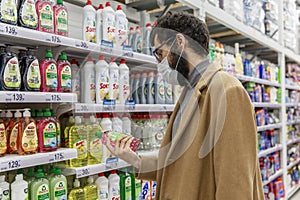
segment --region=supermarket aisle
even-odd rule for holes
[[[288,200],[299,200],[300,198],[300,190],[290,199]]]

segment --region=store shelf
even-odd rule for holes
[[[259,159],[261,157],[263,157],[275,152],[280,151],[282,150],[282,146],[281,144],[277,144],[275,147],[267,149],[267,150],[260,151],[258,155]]]
[[[280,123],[278,124],[274,124],[262,126],[258,126],[257,129],[258,132],[262,131],[271,130],[277,129],[281,128],[282,124]]]
[[[277,103],[272,103],[258,102],[253,102],[253,106],[257,108],[257,107],[262,108],[280,108],[281,106],[281,104]]]
[[[127,105],[108,105],[94,104],[78,103],[76,104],[75,105],[75,113],[93,113],[110,112],[114,113],[131,112],[172,112],[174,109],[175,105],[161,104],[147,104]]]
[[[299,158],[295,161],[290,163],[287,167],[288,171],[289,170],[295,166],[296,165],[300,163],[300,158]]]
[[[296,192],[300,190],[300,184],[299,184],[295,186],[294,187],[287,191],[287,199],[291,198]]]
[[[8,40],[10,43],[18,45],[25,45],[34,47],[39,45],[52,46],[61,46],[66,47],[65,51],[70,51],[76,53],[80,55],[85,52],[86,53],[92,52],[99,53],[109,57],[122,57],[129,61],[130,61],[142,64],[148,64],[155,65],[156,61],[154,57],[148,55],[137,53],[131,51],[112,48],[107,47],[98,45],[94,43],[86,42],[85,41],[71,38],[52,34],[38,31],[16,26],[11,25],[3,23],[0,23],[0,41],[7,43]]]
[[[64,168],[62,172],[67,176],[72,175],[76,175],[76,178],[80,178],[88,176],[93,175],[104,172],[110,171],[115,169],[119,169],[124,168],[132,166],[131,165],[122,160],[118,159],[119,158],[114,158],[113,162],[111,162],[108,164],[103,164],[105,163],[99,164],[86,166],[82,167],[74,168]]]
[[[294,102],[296,103],[286,103],[286,107],[299,107],[300,105],[300,103],[298,102]]]
[[[77,151],[74,149],[69,149],[61,148],[54,152],[44,153],[36,153],[38,154],[20,156],[18,155],[8,155],[0,159],[0,172],[2,172],[14,170],[36,166],[41,165],[58,162],[67,160],[78,157],[77,156]]]
[[[286,121],[286,125],[293,125],[300,124],[300,119],[296,119],[298,120],[294,120],[287,122]]]
[[[67,102],[72,103],[76,103],[77,101],[77,95],[74,93],[58,93],[38,92],[33,92],[13,91],[0,91],[0,103],[65,103]]]
[[[274,174],[275,175],[270,176],[268,180],[263,182],[263,186],[264,186],[272,182],[273,181],[277,178],[283,175],[283,170],[281,169]]]
[[[286,89],[291,90],[298,90],[299,91],[300,90],[300,86],[292,85],[286,85]]]
[[[281,85],[279,83],[266,80],[252,77],[243,75],[231,74],[238,79],[243,82],[253,82],[259,84],[272,86],[277,87],[281,87]]]
[[[294,143],[299,143],[300,141],[300,136],[299,138],[291,139],[287,141],[287,145],[296,144]]]

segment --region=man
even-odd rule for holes
[[[112,153],[131,164],[138,170],[137,177],[140,179],[153,180],[157,181],[157,199],[162,200],[264,200],[257,154],[257,133],[253,107],[247,94],[240,82],[233,77],[222,71],[219,62],[212,63],[207,59],[209,42],[209,34],[205,23],[190,14],[170,12],[163,17],[159,19],[151,34],[151,40],[156,48],[154,54],[158,61],[158,71],[163,74],[168,82],[178,82],[185,87],[181,96],[170,119],[165,136],[157,156],[139,156],[130,150],[129,145],[132,140],[130,136],[120,138],[116,143],[115,147],[107,146]]]

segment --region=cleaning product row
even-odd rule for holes
[[[1,49],[0,60],[0,90],[17,91],[21,90],[26,91],[56,92],[72,92],[72,71],[71,64],[68,62],[67,57],[65,52],[62,52],[57,62],[53,58],[51,50],[47,50],[45,59],[42,59],[41,62],[35,57],[32,50],[20,50],[18,57],[16,53],[16,47],[9,47]]]
[[[46,0],[19,0],[21,1],[13,0],[2,0],[1,3],[0,17],[0,21],[9,24],[16,25],[45,32],[58,34],[59,35],[68,36],[68,12],[67,8],[63,4],[63,0],[57,0],[55,6],[52,1]]]
[[[0,142],[1,146],[0,151],[1,156],[3,156],[7,153],[12,154],[17,154],[21,155],[32,154],[39,152],[45,152],[54,151],[60,147],[60,124],[59,120],[55,117],[55,113],[50,111],[50,109],[46,109],[45,112],[39,110],[35,115],[34,111],[30,112],[30,109],[24,109],[24,111],[20,110],[16,110],[14,113],[12,110],[3,111],[1,112],[0,127]]]
[[[0,187],[2,190],[2,200],[60,200],[67,199],[67,193],[68,195],[67,186],[67,181],[66,177],[61,174],[61,169],[58,167],[55,168],[51,165],[49,171],[46,176],[44,168],[38,167],[35,171],[30,167],[25,174],[23,170],[18,171],[12,183],[7,182],[5,175],[0,176]]]
[[[280,154],[279,152],[275,152],[273,153],[263,157],[260,157],[259,160],[260,167],[262,179],[264,181],[266,181],[273,175],[281,169],[280,158]]]
[[[282,178],[280,177],[270,183],[264,186],[264,194],[265,200],[280,199],[284,199],[286,195],[285,194],[284,184]]]
[[[253,82],[247,82],[243,84],[252,102],[260,102],[273,103],[277,103],[281,102],[281,88],[278,88],[270,86],[257,84]]]
[[[288,179],[287,184],[288,182],[287,190],[293,189],[293,188],[298,186],[299,184],[300,170],[299,172],[300,164],[297,165],[291,168],[288,172]]]
[[[116,61],[113,57],[108,65],[103,56],[100,56],[98,61],[95,65],[92,58],[88,57],[87,61],[81,71],[81,101],[85,103],[94,103],[105,104],[106,101],[109,101],[109,104],[115,103],[120,104],[125,104],[128,99],[130,94],[129,75],[129,69],[124,59],[121,59],[119,67],[116,63]]]

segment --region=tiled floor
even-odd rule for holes
[[[290,199],[288,200],[300,200],[300,190]]]

